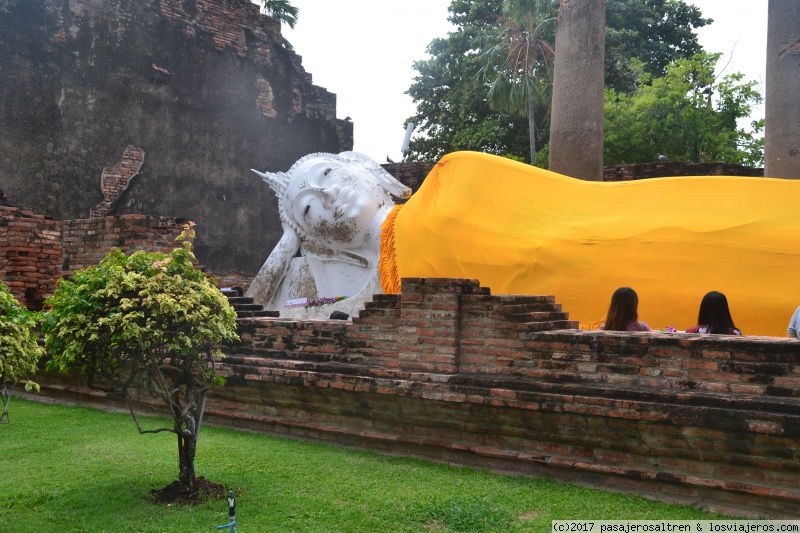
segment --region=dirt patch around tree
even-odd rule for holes
[[[156,503],[163,504],[194,505],[211,500],[225,499],[227,496],[226,486],[206,480],[202,477],[198,477],[193,489],[179,481],[176,481],[161,489],[154,489],[150,491]]]

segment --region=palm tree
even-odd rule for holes
[[[297,22],[299,12],[299,8],[292,6],[289,0],[260,0],[266,14],[271,17],[276,19],[282,23],[287,24],[290,28],[294,29]]]
[[[487,98],[492,109],[528,116],[531,164],[535,164],[537,151],[536,132],[536,118],[537,104],[549,102],[554,54],[553,38],[557,10],[553,0],[506,0],[503,7],[504,21],[501,40],[483,53],[484,64],[479,73],[484,80],[490,80]]]
[[[286,24],[292,29],[294,29],[298,20],[299,8],[292,6],[289,0],[259,0],[265,14],[277,20],[282,24]],[[282,44],[286,49],[293,50],[291,43],[282,36]]]

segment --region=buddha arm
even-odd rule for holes
[[[247,291],[246,296],[252,298],[256,303],[267,305],[275,294],[281,282],[284,278],[289,268],[292,257],[297,253],[300,245],[300,237],[290,228],[285,228],[284,234],[263,265]]]

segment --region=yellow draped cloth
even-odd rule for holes
[[[622,182],[592,182],[582,181],[492,155],[470,152],[458,152],[443,156],[407,203],[396,207],[384,223],[381,244],[381,283],[385,293],[399,293],[401,277],[445,277],[477,279],[495,294],[551,294],[584,329],[594,327],[604,319],[613,291],[622,286],[632,287],[639,295],[639,317],[657,330],[671,325],[680,330],[696,325],[700,301],[712,289],[726,294],[734,321],[745,335],[785,336],[791,315],[800,302],[800,181],[741,177],[671,177]]]

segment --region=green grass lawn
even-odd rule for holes
[[[551,519],[707,519],[724,518],[689,507],[656,503],[639,497],[607,493],[536,478],[508,476],[428,462],[220,428],[205,426],[201,431],[196,462],[197,475],[233,488],[237,497],[237,533],[276,531],[351,532],[550,531]],[[214,500],[194,507],[155,505],[150,498],[150,489],[162,488],[177,479],[177,450],[175,434],[138,435],[130,416],[85,408],[38,403],[12,398],[10,406],[11,425],[0,425],[0,531],[49,532],[210,532],[227,521],[227,502]],[[159,419],[144,419],[148,427],[158,427]]]

